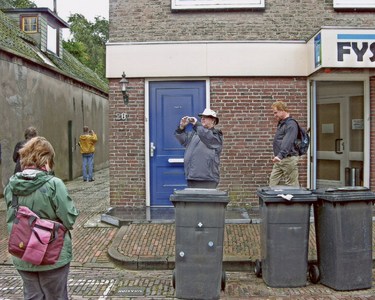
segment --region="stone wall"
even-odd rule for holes
[[[24,139],[24,130],[30,126],[36,126],[39,136],[44,136],[53,146],[56,152],[55,169],[56,176],[64,180],[69,180],[69,152],[73,150],[73,179],[82,175],[82,159],[79,146],[73,146],[79,139],[85,124],[96,132],[99,138],[96,146],[94,168],[99,169],[109,166],[108,149],[108,97],[106,93],[86,85],[52,69],[14,55],[0,49],[0,76],[1,80],[0,95],[0,118],[1,122],[0,139],[2,150],[1,176],[0,195],[14,171],[15,165],[12,159],[13,151],[16,143]],[[68,121],[72,121],[72,135],[73,149],[69,149],[68,128]]]

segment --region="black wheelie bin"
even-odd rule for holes
[[[186,299],[199,299],[210,300],[219,299],[221,290],[225,290],[225,273],[222,268],[225,218],[225,209],[230,200],[226,192],[221,191],[214,189],[197,189],[187,188],[183,190],[175,190],[170,199],[175,208],[175,269],[173,275],[172,282],[175,289],[177,298]]]
[[[260,230],[261,261],[256,260],[255,272],[258,277],[262,277],[264,282],[269,286],[274,287],[298,287],[305,286],[307,281],[308,267],[308,252],[311,204],[316,201],[316,196],[309,190],[296,187],[282,186],[258,188],[257,195],[259,196],[260,218],[261,219]],[[287,199],[292,196],[290,200]]]
[[[313,192],[317,195],[317,201],[314,205],[314,213],[316,237],[318,265],[312,265],[309,272],[311,281],[315,283],[319,281],[323,284],[336,290],[348,290],[367,289],[372,287],[372,241],[373,201],[375,201],[375,194],[369,189],[365,187],[343,187],[339,188],[318,189]]]

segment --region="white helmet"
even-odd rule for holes
[[[215,118],[216,120],[215,124],[218,124],[219,122],[219,118],[217,116],[216,112],[208,108],[207,108],[200,114],[197,115],[201,118],[203,116],[209,116]]]

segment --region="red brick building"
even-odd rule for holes
[[[111,206],[169,206],[169,196],[174,190],[185,187],[183,172],[183,149],[172,135],[182,116],[199,114],[206,106],[217,111],[220,118],[219,128],[224,132],[224,143],[221,159],[221,182],[217,188],[228,191],[232,205],[244,206],[257,205],[256,189],[268,185],[268,178],[272,168],[272,142],[277,123],[272,114],[271,104],[279,99],[286,102],[292,115],[304,129],[311,128],[311,145],[309,154],[302,157],[299,164],[300,182],[303,187],[315,188],[353,184],[372,187],[375,170],[373,143],[375,130],[371,127],[375,106],[375,5],[353,0],[240,0],[210,1],[210,5],[202,0],[183,1],[179,0],[139,1],[110,0],[110,40],[107,46],[107,76],[110,80],[109,111]],[[120,82],[123,71],[128,81],[128,104],[124,103]]]

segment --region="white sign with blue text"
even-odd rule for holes
[[[365,68],[375,68],[375,30],[349,30],[331,29],[321,29],[321,35],[322,67],[342,67]]]

